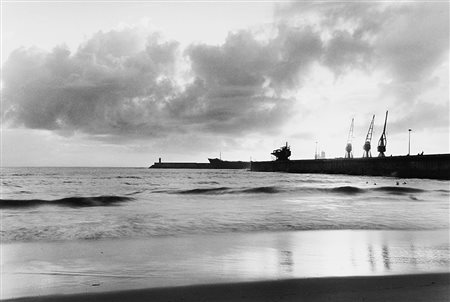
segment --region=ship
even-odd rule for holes
[[[155,169],[250,169],[250,162],[240,161],[228,161],[222,160],[218,158],[208,158],[209,162],[205,163],[191,162],[162,162],[161,158],[159,158],[158,162],[156,162],[148,168]]]
[[[286,145],[274,150],[271,154],[276,157],[276,161],[284,161],[289,160],[289,159],[291,155],[290,147],[286,141]]]
[[[250,162],[242,161],[228,161],[217,158],[208,158],[210,165],[212,169],[250,169]]]

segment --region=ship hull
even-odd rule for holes
[[[346,159],[342,158],[334,159],[302,160],[272,161],[251,162],[251,171],[270,172],[310,173],[337,174],[380,176],[388,176],[406,178],[424,178],[450,180],[450,154],[436,154],[434,155],[400,156],[383,157]]]
[[[209,163],[210,161],[211,168],[216,169],[250,169],[250,162],[238,161],[226,161],[216,158],[213,159],[209,158]]]

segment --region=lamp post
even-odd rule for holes
[[[318,142],[316,140],[315,145],[316,143],[315,154],[315,159],[318,159],[318,155],[317,146]]]
[[[412,130],[413,129],[408,129],[409,136],[408,145],[408,157],[410,154],[410,140],[411,142],[410,138],[410,134]]]

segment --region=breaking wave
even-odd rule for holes
[[[246,189],[238,190],[239,193],[266,193],[270,194],[277,193],[282,191],[280,187],[276,187],[268,186],[266,187],[258,187]]]
[[[194,195],[211,195],[234,194],[260,194],[291,193],[305,194],[324,193],[334,193],[347,195],[364,194],[372,192],[382,192],[395,195],[411,193],[421,193],[427,191],[425,190],[408,187],[396,187],[390,186],[374,188],[363,188],[352,186],[342,186],[329,188],[311,187],[294,187],[272,186],[263,186],[259,187],[250,188],[246,187],[237,188],[227,187],[220,187],[198,188],[182,190],[154,190],[153,193],[160,193]]]
[[[406,187],[401,187],[397,186],[397,187],[392,186],[389,186],[385,187],[381,187],[372,189],[376,191],[380,191],[397,194],[410,193],[418,193],[425,192],[425,190],[420,189],[416,188]]]
[[[0,199],[0,208],[18,208],[33,207],[45,205],[50,205],[72,207],[87,207],[108,206],[112,206],[122,202],[130,201],[135,198],[123,196],[95,196],[93,197],[71,197],[59,199],[50,200],[40,199]]]
[[[221,194],[230,193],[231,189],[232,188],[226,187],[217,187],[213,188],[199,188],[187,190],[181,190],[169,192],[169,193],[188,194]]]
[[[326,191],[330,190],[330,191],[339,193],[354,194],[367,192],[365,191],[367,190],[356,187],[350,186],[344,186],[340,187],[337,187],[329,189],[325,189]]]

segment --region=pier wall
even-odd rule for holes
[[[214,168],[209,164],[211,163],[205,163],[185,162],[156,162],[151,166],[148,168],[165,169],[210,169]]]
[[[404,156],[363,158],[343,159],[345,158],[331,159],[303,160],[275,161],[255,162],[251,162],[251,170],[254,171],[304,173],[344,174],[355,175],[390,176],[408,178],[422,178],[445,179],[450,179],[450,154],[437,154],[432,155]]]

